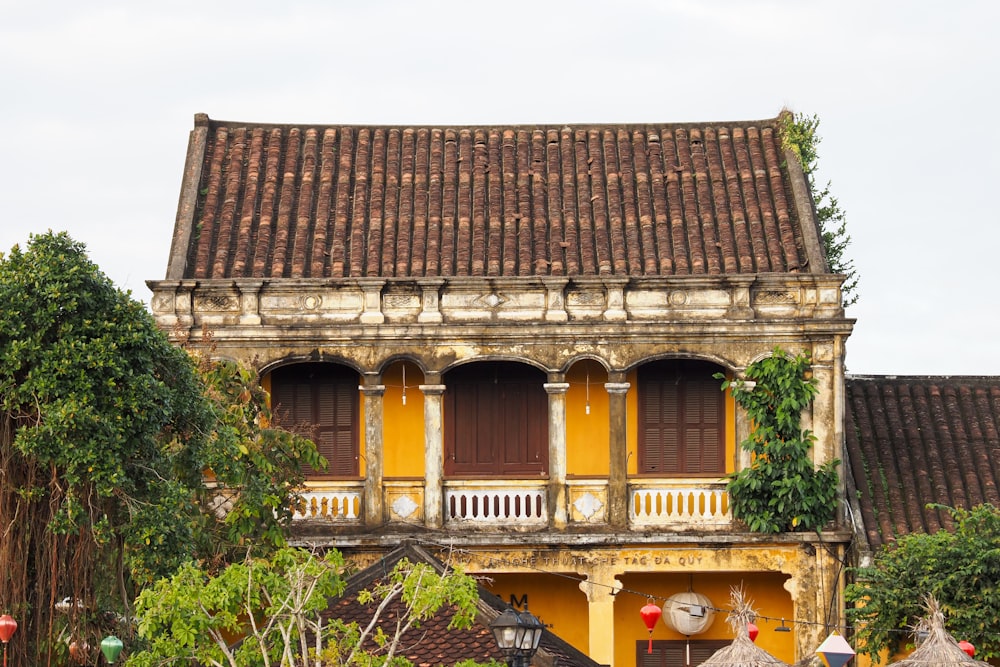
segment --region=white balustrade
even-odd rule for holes
[[[629,516],[631,525],[642,527],[660,527],[673,530],[731,526],[732,518],[728,497],[724,483],[679,484],[649,483],[635,483],[629,485]]]
[[[311,490],[300,493],[300,499],[292,504],[293,520],[316,519],[325,519],[339,522],[344,521],[357,521],[361,515],[362,494],[361,490],[345,489],[339,490]]]
[[[506,484],[500,485],[477,483],[473,484],[461,483],[462,485],[446,489],[444,494],[445,510],[445,521],[451,524],[496,525],[501,524],[516,527],[543,525],[547,523],[546,488],[537,486],[529,487]]]

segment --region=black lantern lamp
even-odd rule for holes
[[[544,628],[540,620],[526,609],[520,613],[509,608],[490,623],[490,628],[498,646],[505,657],[507,665],[511,667],[528,667],[531,658],[537,650]]]

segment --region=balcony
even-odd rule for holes
[[[487,530],[499,528],[528,531],[548,526],[553,509],[548,506],[548,488],[545,482],[536,480],[445,480],[442,490],[442,518],[445,528],[457,530]],[[732,526],[732,516],[724,481],[692,479],[633,479],[627,484],[628,526],[636,530],[687,531],[726,530]],[[359,481],[316,481],[309,484],[293,508],[293,520],[298,521],[325,521],[339,526],[360,525],[364,518],[364,483]],[[567,480],[565,496],[567,523],[571,526],[599,526],[608,523],[608,485],[606,479],[574,479]],[[384,519],[391,524],[424,525],[424,483],[422,479],[385,480],[383,487]]]

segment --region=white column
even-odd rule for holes
[[[567,525],[566,487],[566,393],[570,385],[565,382],[550,382],[543,385],[548,395],[548,460],[549,474],[548,503],[553,528],[561,529]]]
[[[367,374],[363,377],[366,382],[359,387],[364,396],[365,460],[365,473],[364,490],[365,498],[364,523],[370,526],[380,526],[383,520],[383,400],[385,385],[377,384],[378,374]]]
[[[418,385],[424,396],[425,477],[424,494],[424,517],[426,528],[440,528],[442,524],[443,492],[442,486],[443,474],[443,458],[442,397],[446,387],[442,384]]]

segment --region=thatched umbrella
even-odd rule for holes
[[[730,644],[718,650],[706,660],[701,663],[701,667],[790,667],[786,664],[755,644],[749,635],[749,624],[756,620],[757,614],[746,600],[742,590],[734,587],[731,591],[731,601],[732,611],[729,612],[727,620],[734,634],[734,639]]]
[[[955,639],[945,630],[943,613],[938,602],[931,596],[927,596],[925,603],[928,615],[917,624],[915,631],[919,634],[927,633],[926,637],[914,651],[906,658],[892,663],[893,667],[990,667],[989,663],[977,660],[966,654]]]

